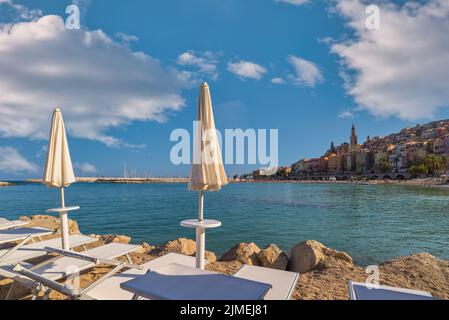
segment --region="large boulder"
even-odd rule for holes
[[[352,264],[352,259],[347,253],[336,251],[332,249],[328,248],[321,243],[317,241],[313,240],[309,240],[299,243],[292,247],[289,253],[290,270],[296,272],[305,273],[314,269],[319,263],[328,259],[332,259],[341,260],[346,262]]]
[[[254,265],[260,266],[259,259],[257,255],[261,250],[255,243],[251,242],[252,243],[239,243],[233,247],[228,251],[221,257],[220,261],[239,261],[245,264]]]
[[[167,242],[160,247],[161,251],[166,252],[174,252],[186,255],[194,255],[196,251],[196,244],[193,240],[185,238],[178,238],[178,239],[170,241]]]
[[[260,262],[261,266],[271,268],[283,270],[287,269],[288,261],[288,257],[276,244],[271,244],[258,252],[257,256]]]
[[[312,240],[308,240],[297,244],[292,247],[289,253],[290,270],[295,272],[304,273],[309,271],[315,268],[322,259],[323,259],[324,255],[322,251],[324,245],[317,241]]]
[[[155,248],[151,253],[159,255],[164,255],[171,252],[182,254],[190,256],[195,256],[196,252],[196,245],[195,241],[190,239],[184,238],[178,238],[178,239],[166,242],[166,243],[160,246]],[[209,262],[213,262],[217,260],[215,253],[209,251],[205,251],[205,257]]]

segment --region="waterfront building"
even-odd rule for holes
[[[335,153],[328,156],[328,172],[331,173],[339,173],[343,171],[344,171],[345,167],[344,163],[345,161],[344,155],[342,154],[335,154]]]
[[[407,169],[407,149],[406,144],[398,144],[394,146],[394,148],[390,151],[389,162],[391,170],[391,171],[396,172],[406,171]]]
[[[449,134],[447,134],[439,138],[434,141],[434,152],[437,154],[441,155],[445,155],[449,156]]]
[[[322,158],[317,158],[309,159],[308,168],[308,172],[312,174],[316,174],[325,173],[328,171],[328,157],[320,157]]]
[[[406,152],[407,160],[409,163],[413,163],[425,157],[428,153],[428,146],[427,142],[411,142],[406,144]]]
[[[372,152],[368,149],[361,149],[355,153],[356,161],[356,170],[357,174],[369,173],[374,167],[374,153]]]
[[[266,177],[274,175],[279,169],[276,167],[272,167],[274,168],[261,168],[254,171],[252,175],[254,179],[266,178]]]
[[[378,172],[382,172],[382,173],[387,171],[386,169],[390,166],[390,162],[389,160],[391,151],[396,147],[392,144],[388,144],[388,145],[380,147],[374,151],[373,150],[374,156],[374,170]]]
[[[291,166],[292,172],[293,174],[297,175],[301,175],[309,173],[309,168],[310,160],[312,159],[305,158],[307,159],[302,159]]]
[[[357,157],[356,152],[349,152],[346,158],[346,170],[350,172],[356,172],[357,166]]]

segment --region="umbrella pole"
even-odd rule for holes
[[[204,270],[205,248],[205,229],[203,228],[196,228],[196,267]],[[200,190],[199,195],[199,214],[198,219],[199,221],[203,221],[203,210],[204,196],[204,192]]]
[[[60,212],[61,235],[62,243],[62,248],[65,250],[69,250],[69,238],[68,223],[67,212]],[[65,208],[65,206],[64,187],[63,186],[60,190],[61,204],[61,208]]]

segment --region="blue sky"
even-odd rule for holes
[[[4,24],[0,36],[0,51],[5,50],[7,59],[0,63],[0,131],[0,179],[11,180],[41,175],[52,108],[58,106],[62,109],[69,132],[70,150],[79,175],[117,175],[122,173],[124,162],[141,173],[147,171],[156,176],[186,176],[190,170],[187,165],[176,166],[170,163],[170,132],[177,128],[191,129],[195,113],[199,81],[205,80],[210,84],[217,128],[279,129],[279,163],[286,166],[302,158],[322,155],[332,140],[337,144],[348,140],[351,124],[355,123],[360,138],[391,133],[409,125],[449,117],[449,67],[442,62],[449,54],[448,44],[441,44],[447,32],[449,5],[445,0],[417,2],[415,8],[404,8],[404,1],[377,1],[381,9],[381,29],[374,31],[364,30],[365,9],[367,4],[360,0],[311,1],[239,0],[196,0],[136,1],[86,0],[73,1],[81,8],[81,30],[61,30],[66,15],[65,10],[72,1],[58,0],[22,1],[0,0],[0,23]],[[226,165],[228,175],[253,170],[260,165]],[[425,40],[425,47],[419,48],[420,40]],[[404,23],[397,25],[397,19],[404,19]]]

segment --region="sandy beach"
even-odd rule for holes
[[[206,252],[206,257],[210,263],[206,266],[207,270],[233,275],[244,263],[272,268],[301,271],[300,277],[291,299],[300,300],[326,300],[330,299],[343,300],[349,299],[348,284],[349,280],[365,282],[367,275],[364,267],[354,264],[349,254],[332,249],[316,241],[310,240],[300,242],[287,252],[283,252],[274,244],[270,245],[265,248],[260,248],[254,243],[238,243],[219,258],[212,252]],[[449,299],[449,261],[439,259],[427,253],[417,253],[412,255],[400,257],[387,261],[379,263],[380,277],[380,284],[427,291],[437,298]],[[171,252],[176,252],[188,255],[195,255],[195,243],[192,239],[180,238],[161,244],[142,243],[140,249],[131,255],[133,262],[140,264]],[[20,218],[29,222],[29,226],[39,226],[59,231],[58,221],[55,217],[41,215]],[[132,237],[124,235],[92,235],[99,240],[87,247],[91,248],[112,242],[128,243],[132,241]],[[80,281],[82,288],[87,286],[112,269],[100,266],[81,275]],[[24,288],[19,288],[14,291],[13,299],[30,299],[30,292]],[[0,280],[0,299],[4,298],[11,285],[11,280]],[[70,233],[79,233],[77,221],[69,220]],[[67,297],[53,291],[49,298],[56,300],[64,299]],[[46,238],[59,236],[53,235]]]

